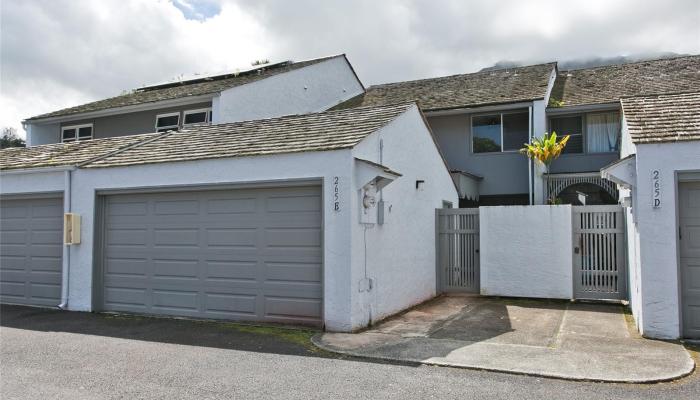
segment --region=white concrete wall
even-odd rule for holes
[[[632,202],[633,235],[638,235],[638,243],[636,265],[631,265],[637,275],[635,285],[640,292],[633,297],[633,309],[640,325],[640,330],[645,336],[657,338],[678,338],[681,333],[680,324],[679,291],[678,216],[677,193],[679,173],[700,171],[700,141],[652,144],[636,144],[637,183]],[[652,208],[652,173],[655,169],[660,172],[661,188],[661,208]]]
[[[383,225],[373,225],[366,228],[367,261],[366,276],[374,281],[374,288],[370,291],[360,291],[359,281],[365,278],[365,226],[360,223],[360,208],[359,195],[351,196],[352,268],[353,328],[357,329],[433,297],[436,292],[435,247],[435,209],[442,207],[443,199],[457,205],[458,197],[454,184],[429,131],[425,126],[418,110],[415,107],[366,139],[353,150],[353,156],[382,164],[402,174],[384,189],[382,195],[385,205],[385,221]],[[416,190],[416,180],[425,180],[421,190]],[[358,189],[362,183],[356,182],[353,186]],[[384,144],[380,157],[380,142]]]
[[[573,297],[572,258],[572,211],[570,205],[551,206],[537,205],[535,206],[504,206],[479,208],[480,228],[480,275],[481,294],[503,296],[569,299]]]
[[[284,115],[301,114],[322,111],[332,107],[363,92],[362,87],[344,56],[339,56],[313,65],[272,76],[272,77],[223,91],[213,107],[213,123],[221,123],[270,118]]]
[[[60,123],[42,124],[27,123],[27,140],[26,142],[27,146],[33,146],[45,144],[56,143],[61,141],[60,134]]]

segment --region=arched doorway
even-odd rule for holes
[[[583,205],[582,198],[585,202],[585,205],[596,205],[617,204],[617,200],[604,188],[598,185],[591,183],[577,183],[566,187],[562,190],[559,193],[556,197],[562,204]]]

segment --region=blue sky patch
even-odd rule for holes
[[[181,11],[186,19],[193,20],[203,21],[220,13],[221,8],[217,1],[213,0],[171,0],[173,5]]]

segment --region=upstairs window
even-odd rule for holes
[[[529,114],[526,112],[510,112],[506,113],[501,113],[485,115],[477,115],[472,117],[472,152],[477,153],[503,152],[518,151],[524,144],[529,142]]]
[[[81,125],[65,126],[61,128],[61,138],[62,142],[68,142],[84,140],[88,140],[93,138],[93,124],[83,124]]]
[[[618,144],[621,128],[618,112],[607,112],[605,113],[593,113],[586,115],[586,144],[588,153],[595,153],[614,152],[618,151]]]
[[[171,130],[179,130],[180,115],[179,111],[174,113],[161,114],[156,116],[156,127],[155,125],[156,132],[163,132]]]
[[[206,109],[188,110],[183,112],[183,126],[209,123],[211,119],[211,109],[207,108]]]
[[[570,135],[571,137],[563,152],[566,153],[602,153],[617,152],[619,149],[620,131],[621,129],[619,112],[606,112],[590,113],[582,115],[555,117],[550,118],[550,131],[556,132],[558,136]]]
[[[557,136],[562,136],[569,135],[570,138],[562,153],[583,153],[583,121],[582,116],[565,116],[563,117],[550,118],[550,132],[557,132]]]

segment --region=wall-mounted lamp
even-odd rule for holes
[[[424,180],[416,180],[416,185],[415,183],[416,190],[422,190],[425,182]]]

